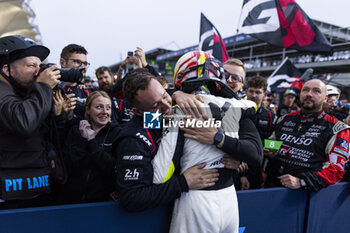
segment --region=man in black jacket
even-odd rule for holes
[[[42,129],[46,119],[50,114],[52,110],[53,96],[53,92],[52,88],[58,84],[60,76],[57,66],[52,66],[46,69],[39,75],[40,64],[49,54],[49,49],[36,43],[30,39],[22,36],[8,36],[0,38],[0,111],[2,114],[0,118],[0,178],[1,182],[0,203],[0,209],[7,208],[36,206],[46,204],[48,200],[48,195],[51,190],[51,185],[44,139]]]

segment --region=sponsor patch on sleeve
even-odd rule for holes
[[[349,128],[349,126],[343,122],[342,121],[338,121],[333,127],[332,129],[335,134],[342,131],[343,130],[347,128]]]
[[[339,156],[337,159],[337,164],[340,164],[344,170],[346,159],[344,158]]]
[[[349,151],[349,142],[339,137],[338,137],[335,143],[335,145],[341,148],[342,149],[346,149],[344,150]]]
[[[347,159],[349,157],[349,153],[346,151],[340,148],[336,147],[334,147],[333,151],[346,157]]]
[[[339,165],[343,170],[345,166],[345,164],[347,160],[343,155],[338,155],[340,154],[336,153],[332,152],[334,153],[329,154],[329,158],[331,163]]]

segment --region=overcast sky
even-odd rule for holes
[[[88,60],[91,64],[87,74],[94,76],[95,69],[103,65],[110,65],[118,62],[125,58],[127,51],[134,50],[136,46],[142,47],[145,51],[160,47],[177,50],[197,44],[199,39],[200,12],[203,12],[219,31],[223,38],[236,34],[241,8],[243,0],[111,0],[58,0],[54,1],[42,0],[31,0],[30,4],[36,15],[35,22],[39,27],[44,45],[50,48],[51,52],[48,61],[58,63],[61,49],[69,43],[76,43],[84,46],[88,51]],[[309,17],[344,27],[350,26],[350,18],[349,14],[350,4],[349,0],[296,0]]]

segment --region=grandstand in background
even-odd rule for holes
[[[239,34],[225,38],[224,39],[225,44],[230,57],[234,57],[242,60],[246,66],[247,72],[247,76],[260,75],[267,77],[275,70],[285,57],[289,58],[302,73],[308,68],[314,69],[313,77],[322,79],[334,85],[340,86],[343,91],[350,88],[350,27],[342,28],[338,26],[315,20],[313,20],[332,45],[334,52],[332,56],[327,56],[287,49],[278,48],[256,39],[248,35],[243,34]],[[199,49],[197,44],[186,48],[175,51],[171,51],[163,48],[157,48],[146,52],[147,58],[150,64],[154,65],[165,76],[171,81],[175,64],[179,57],[187,52]],[[121,63],[118,63],[111,66],[112,70],[116,71]]]
[[[0,37],[12,35],[22,35],[26,37],[30,38],[37,42],[37,43],[42,44],[42,39],[38,27],[35,22],[35,18],[36,16],[34,12],[29,5],[30,0],[0,0]]]

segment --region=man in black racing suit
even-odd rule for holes
[[[344,174],[344,166],[349,157],[349,148],[350,132],[347,125],[337,119],[333,116],[326,114],[322,109],[323,102],[327,99],[326,91],[326,87],[322,81],[314,79],[305,83],[301,91],[300,101],[302,104],[302,110],[297,112],[287,114],[278,121],[275,131],[275,139],[283,142],[275,158],[270,160],[268,171],[267,183],[267,187],[283,186],[294,189],[301,188],[317,191],[320,189],[339,182]]]
[[[251,118],[256,127],[259,133],[262,143],[264,143],[264,139],[268,139],[271,135],[273,133],[277,118],[276,115],[266,108],[262,106],[262,102],[264,98],[267,94],[267,85],[266,78],[259,76],[253,76],[248,81],[246,93],[247,99],[255,102],[258,108],[257,113]],[[264,177],[263,172],[265,172],[266,165],[269,159],[264,157],[262,166],[255,170],[250,167],[248,169],[245,173],[242,174],[241,181],[241,185],[243,190],[248,188],[251,189],[257,189],[261,188],[264,181]]]

